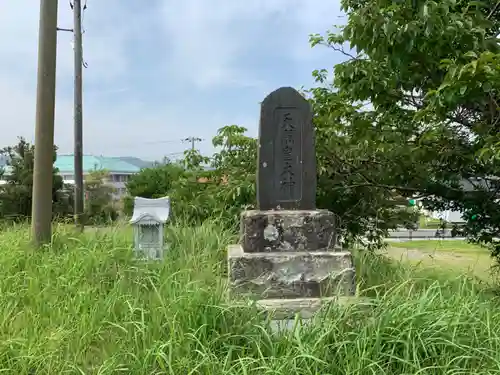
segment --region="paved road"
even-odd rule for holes
[[[389,239],[456,239],[462,239],[458,237],[452,237],[451,230],[447,229],[442,233],[440,238],[436,237],[436,229],[419,229],[414,231],[402,230],[395,230],[389,232]]]
[[[466,238],[462,237],[454,237],[434,238],[426,238],[422,237],[418,238],[410,238],[406,237],[408,238],[386,238],[385,242],[408,242],[421,240],[436,241],[445,241],[462,240],[466,240]]]

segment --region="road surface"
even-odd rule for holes
[[[414,231],[402,230],[394,230],[389,232],[388,241],[398,241],[421,240],[425,239],[434,240],[462,240],[465,238],[459,237],[452,237],[450,228],[443,231],[440,237],[436,237],[436,229],[419,229]]]

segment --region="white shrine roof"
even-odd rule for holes
[[[134,200],[134,208],[132,217],[130,221],[131,224],[141,224],[146,225],[163,224],[168,220],[170,213],[170,197],[165,197],[154,199],[135,197]]]

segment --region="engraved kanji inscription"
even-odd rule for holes
[[[316,181],[316,168],[314,144],[314,130],[312,124],[312,113],[309,103],[302,95],[292,88],[288,87],[283,87],[269,94],[262,103],[259,131],[257,190],[257,200],[258,208],[263,210],[272,209],[315,209]]]
[[[302,184],[301,178],[302,174],[301,153],[301,134],[300,117],[295,108],[277,108],[275,112],[276,121],[279,125],[276,136],[279,141],[276,146],[274,155],[276,176],[274,182],[276,194],[276,202],[280,204],[288,202],[299,201],[302,196]]]

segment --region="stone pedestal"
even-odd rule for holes
[[[263,211],[254,210],[243,212],[241,216],[240,235],[240,243],[243,247],[243,251],[248,253],[265,252],[321,251],[328,251],[334,249],[336,245],[335,215],[327,210],[275,210]]]
[[[257,296],[264,298],[315,298],[338,295],[351,295],[354,291],[354,281],[355,271],[352,265],[352,258],[350,252],[294,252],[282,253],[278,252],[256,253],[245,253],[240,245],[233,245],[229,247],[228,256],[230,275],[230,284],[233,292],[240,295]]]
[[[240,244],[229,246],[228,253],[229,279],[230,293],[232,297],[247,297],[258,300],[296,300],[305,298],[317,304],[324,298],[332,297],[355,296],[355,271],[351,253],[340,249],[337,245],[337,239],[335,215],[327,210],[278,210],[260,211],[256,210],[243,212],[241,218]],[[270,305],[263,302],[261,306]]]

